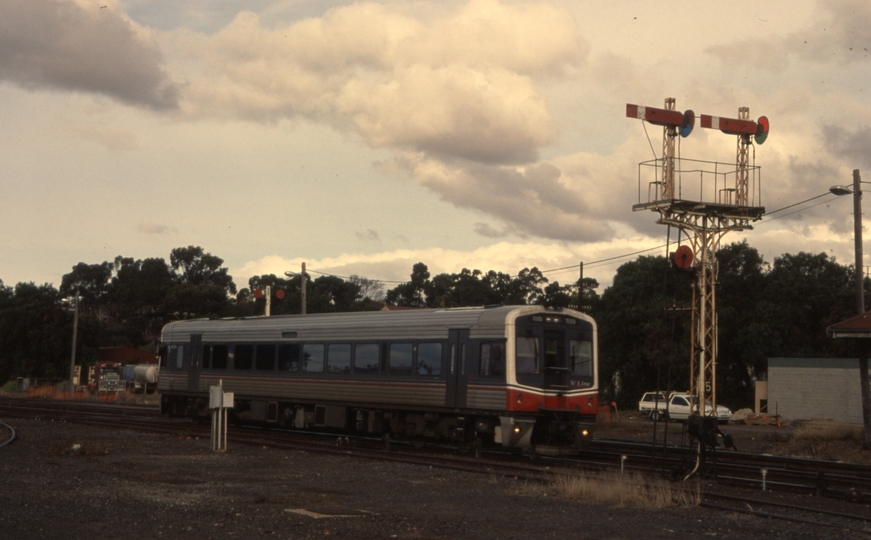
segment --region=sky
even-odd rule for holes
[[[316,0],[0,0],[0,279],[8,287],[20,282],[55,284],[78,263],[97,264],[118,257],[166,259],[175,247],[198,246],[222,259],[240,288],[253,276],[298,271],[303,261],[310,272],[397,282],[408,281],[413,263],[424,262],[432,274],[495,270],[513,275],[535,266],[560,283],[574,282],[584,261],[584,275],[609,285],[619,265],[643,255],[664,255],[668,231],[651,211],[632,211],[635,204],[646,202],[649,177],[639,164],[662,156],[662,128],[626,116],[626,103],[662,108],[666,98],[675,97],[677,110],[733,118],[746,106],[752,120],[766,115],[771,125],[768,140],[750,149],[760,171],[754,204],[771,212],[826,193],[831,185],[851,183],[854,168],[871,181],[871,3],[864,1],[692,1],[477,0],[332,2]],[[854,261],[852,197],[826,195],[723,236],[723,244],[745,240],[770,262],[783,254],[824,252],[846,266]],[[680,142],[680,157],[735,167],[736,136],[698,127]]]

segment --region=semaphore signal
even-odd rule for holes
[[[691,109],[683,113],[675,110],[675,98],[666,98],[664,109],[627,104],[626,116],[663,126],[663,152],[661,158],[639,164],[639,203],[633,206],[634,211],[651,210],[659,213],[657,223],[673,226],[683,231],[690,245],[679,245],[672,260],[678,268],[695,272],[697,280],[696,290],[693,296],[690,362],[690,393],[697,397],[699,403],[711,402],[712,411],[716,410],[717,317],[715,299],[717,272],[716,255],[722,238],[727,232],[752,229],[751,223],[761,218],[765,209],[761,205],[761,177],[758,166],[749,162],[754,140],[759,145],[766,140],[770,125],[765,116],[756,121],[749,120],[749,108],[741,107],[737,119],[700,115],[700,126],[717,130],[738,137],[738,150],[734,170],[726,164],[676,158],[674,141],[678,133],[685,138],[692,132],[695,116]],[[699,433],[707,433],[707,440],[716,440],[716,419],[697,417]],[[642,202],[642,171],[651,165],[658,174],[647,184],[647,202]],[[696,467],[687,477],[694,475],[704,463],[704,443],[700,442]],[[683,186],[681,182],[682,173],[692,180]]]

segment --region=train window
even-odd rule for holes
[[[168,367],[168,350],[167,346],[163,345],[159,347],[159,367]]]
[[[184,346],[180,345],[179,345],[176,352],[176,368],[180,369],[183,367],[184,353]]]
[[[590,341],[574,340],[570,340],[570,358],[572,374],[583,376],[592,376],[592,344]]]
[[[211,362],[211,368],[217,370],[224,370],[228,368],[229,347],[226,345],[212,345]]]
[[[505,373],[505,362],[501,344],[493,343],[482,343],[480,354],[480,367],[479,374],[482,376],[503,376]]]
[[[371,344],[359,344],[355,345],[354,365],[354,371],[361,373],[378,373],[380,353],[380,348],[379,344]]]
[[[202,345],[202,365],[203,369],[211,369],[211,345]]]
[[[234,370],[249,370],[253,368],[254,347],[251,345],[236,345],[234,351]]]
[[[412,369],[412,358],[413,348],[411,343],[391,343],[389,350],[389,371],[396,373],[411,373]]]
[[[331,373],[350,373],[351,357],[351,348],[350,344],[330,344],[328,348],[327,363],[327,371]]]
[[[279,348],[279,371],[289,371],[293,372],[299,370],[300,348],[300,344],[282,344]]]
[[[439,376],[442,360],[442,343],[421,343],[418,345],[417,364],[417,371],[418,375]]]
[[[270,371],[275,369],[275,361],[276,347],[272,344],[261,344],[256,346],[256,356],[255,365],[257,370],[268,370]]]
[[[318,344],[305,344],[303,350],[303,355],[302,372],[323,372],[324,368],[324,345]]]
[[[517,337],[516,342],[516,369],[517,373],[539,373],[539,344],[538,339],[531,337]]]

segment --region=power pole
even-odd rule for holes
[[[306,306],[307,302],[306,297],[306,263],[302,261],[301,268],[301,314],[306,315]]]
[[[75,366],[77,342],[77,332],[79,312],[80,293],[77,291],[74,298],[74,320],[72,340],[71,363],[70,372],[71,394],[74,394],[75,390]]]

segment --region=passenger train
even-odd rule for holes
[[[587,314],[567,309],[555,310],[537,306],[504,306],[494,307],[313,314],[230,319],[186,320],[170,323],[163,327],[158,387],[163,414],[204,418],[209,415],[209,387],[222,383],[225,392],[234,392],[233,422],[304,429],[311,428],[410,439],[438,439],[469,443],[496,443],[509,448],[528,449],[535,445],[585,445],[598,412],[597,326]]]

